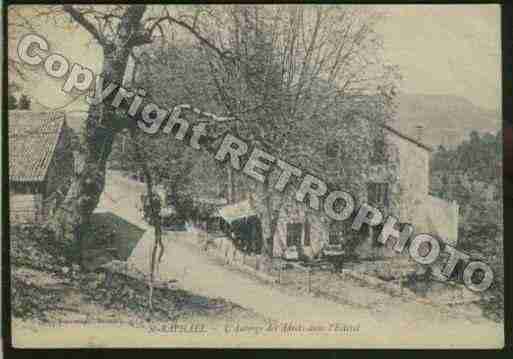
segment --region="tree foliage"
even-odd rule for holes
[[[456,200],[459,206],[459,224],[458,233],[459,243],[464,250],[472,255],[478,253],[491,265],[495,275],[495,281],[490,293],[496,306],[491,308],[485,306],[485,312],[499,318],[503,316],[503,289],[504,277],[503,254],[503,213],[502,190],[502,134],[499,130],[497,134],[480,134],[476,132],[471,133],[470,138],[454,149],[445,149],[441,145],[434,154],[431,164],[431,191],[437,196],[450,200]]]
[[[21,110],[30,110],[31,106],[31,101],[29,97],[27,95],[23,94],[20,97],[18,107]]]
[[[256,6],[179,6],[113,5],[105,6],[83,5],[77,6],[66,5],[36,8],[29,21],[20,15],[13,24],[16,29],[33,30],[36,23],[51,20],[58,26],[81,28],[103,49],[103,74],[106,80],[124,84],[127,78],[136,79],[134,86],[144,87],[149,93],[147,97],[168,108],[184,102],[203,109],[232,116],[238,119],[230,128],[212,127],[211,132],[233,131],[254,146],[260,147],[280,158],[303,163],[313,152],[311,144],[316,139],[311,129],[320,127],[318,122],[328,112],[344,103],[347,109],[357,104],[372,119],[375,112],[389,113],[393,107],[397,69],[386,64],[381,56],[382,41],[374,29],[381,16],[369,8],[356,6],[284,6],[278,5]],[[82,167],[72,184],[65,205],[71,219],[69,228],[76,238],[96,207],[105,183],[105,164],[111,153],[115,136],[125,129],[133,130],[136,126],[122,111],[115,111],[106,104],[91,105],[83,136]],[[147,164],[148,173],[160,180],[167,178],[172,187],[181,182],[190,169],[187,151],[177,151],[157,136],[151,144],[144,142],[148,149],[158,143],[162,145],[147,152],[149,158],[161,157]],[[270,182],[259,189],[267,203],[267,217],[276,212],[269,193]],[[169,51],[178,47],[188,50],[188,57],[181,59]],[[268,221],[272,229],[273,218]],[[133,59],[135,66],[128,66]]]
[[[16,97],[11,93],[9,93],[8,96],[8,108],[9,110],[13,110],[18,108],[18,101]]]
[[[440,147],[433,157],[431,165],[432,192],[443,198],[457,201],[460,207],[460,238],[470,246],[485,249],[486,244],[482,242],[484,237],[491,241],[495,241],[496,237],[502,233],[502,208],[501,204],[502,194],[502,133],[481,135],[474,131],[468,140],[460,144],[457,148],[450,150]]]
[[[341,128],[340,123],[345,121],[348,126],[358,127],[350,118],[357,113],[374,122],[383,121],[393,113],[393,102],[396,92],[396,83],[399,78],[397,68],[387,65],[381,56],[381,39],[373,29],[380,19],[379,14],[360,7],[348,6],[343,8],[327,6],[231,6],[221,11],[211,10],[211,16],[217,25],[209,35],[212,42],[230,56],[214,58],[202,51],[202,59],[210,68],[209,74],[216,91],[214,99],[230,114],[239,119],[233,130],[253,146],[258,147],[281,159],[299,165],[307,171],[326,174],[326,162],[325,151],[327,138],[334,138],[333,133],[326,135],[330,128]],[[273,183],[269,180],[262,186],[258,185],[254,188],[264,203],[263,219],[265,237],[272,238],[276,228],[277,216],[283,203],[283,196],[275,196],[271,190]],[[358,155],[352,166],[361,167],[366,164]],[[328,180],[340,183],[341,175],[337,172],[337,177]],[[264,245],[269,241],[264,239],[263,251],[269,250]],[[352,147],[348,153],[358,154]],[[351,182],[357,182],[354,174]],[[353,167],[345,166],[349,172]]]

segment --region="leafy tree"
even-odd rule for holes
[[[495,283],[490,292],[498,304],[494,314],[502,318],[503,294],[503,265],[502,261],[503,223],[502,192],[502,134],[500,130],[496,135],[488,134],[482,135],[476,132],[471,132],[469,140],[465,141],[453,150],[440,149],[433,154],[431,169],[431,191],[438,196],[451,200],[456,200],[459,206],[459,225],[458,232],[459,242],[462,248],[471,253],[478,252],[482,254],[491,265],[495,275]]]
[[[301,6],[231,6],[220,11],[212,10],[212,15],[220,25],[211,36],[212,42],[232,55],[237,61],[221,58],[211,58],[206,52],[202,60],[209,65],[211,78],[216,90],[216,102],[239,120],[231,129],[253,145],[281,159],[285,159],[296,164],[307,164],[307,170],[312,171],[325,168],[325,144],[326,134],[320,131],[328,121],[336,121],[357,109],[368,118],[378,121],[393,111],[393,100],[395,93],[396,68],[386,66],[380,56],[381,41],[373,29],[379,18],[377,14],[358,7],[334,7],[314,6],[306,8]],[[263,203],[263,220],[265,237],[261,246],[263,253],[270,254],[269,239],[274,237],[280,209],[284,202],[284,196],[276,196],[272,189],[274,182],[272,176],[268,176],[265,184],[253,186]],[[356,157],[352,163],[356,166],[364,166],[365,162]],[[354,125],[347,115],[347,127]],[[339,175],[335,179],[340,185],[341,179]],[[358,182],[353,176],[352,183]]]
[[[15,92],[20,90],[20,86],[15,82],[10,82],[8,85],[8,108],[9,110],[13,110],[17,108],[18,104],[17,98],[14,95]]]
[[[9,93],[8,96],[8,108],[9,110],[13,110],[18,108],[18,102],[15,96],[11,93]]]
[[[31,105],[31,101],[29,97],[27,95],[23,94],[20,96],[18,108],[21,110],[30,110]]]
[[[137,136],[148,153],[155,153],[148,160],[148,164],[156,182],[164,186],[171,201],[180,208],[184,208],[185,212],[190,212],[185,203],[187,198],[196,197],[204,195],[212,197],[218,195],[217,186],[224,180],[221,175],[221,167],[208,152],[195,150],[188,145],[190,140],[189,134],[183,141],[175,139],[172,135],[161,132],[151,136],[143,135]],[[212,92],[208,92],[208,74],[197,66],[198,51],[188,44],[182,45],[167,43],[163,46],[156,46],[146,51],[149,55],[136,59],[138,71],[135,81],[138,87],[151,90],[150,95],[156,102],[169,109],[181,104],[197,104],[201,98],[200,109],[216,113],[220,111],[210,101]],[[135,172],[137,166],[132,161],[133,156],[128,153],[122,160],[125,168]],[[127,141],[126,146],[128,152],[133,151],[133,145]],[[189,118],[190,122],[194,123],[194,118]],[[172,82],[174,86],[167,86]],[[206,142],[201,145],[206,147]]]
[[[344,8],[332,6],[227,6],[222,8],[214,6],[175,7],[135,5],[85,6],[61,5],[41,8],[35,20],[42,22],[52,18],[59,27],[76,26],[87,32],[103,51],[103,76],[105,82],[123,83],[127,78],[136,79],[137,85],[151,90],[147,97],[159,99],[160,104],[169,108],[177,104],[188,102],[216,113],[221,112],[237,119],[233,124],[215,124],[209,131],[217,136],[229,130],[279,158],[300,164],[313,155],[320,159],[310,161],[318,166],[322,165],[317,149],[323,146],[311,131],[333,106],[345,103],[349,112],[354,104],[366,109],[366,114],[372,119],[375,112],[386,113],[392,110],[395,91],[396,69],[386,65],[380,56],[381,40],[374,30],[380,16],[364,7],[350,6]],[[80,236],[98,202],[104,187],[106,166],[117,134],[126,129],[133,133],[137,122],[127,118],[123,110],[115,110],[107,102],[90,106],[82,137],[82,151],[78,154],[81,165],[57,219],[65,224],[66,236],[80,242]],[[271,195],[271,181],[256,187],[266,204],[267,237],[271,237],[276,227],[276,210],[282,202]],[[178,61],[172,56],[154,56],[158,51],[185,45],[201,56],[201,61]],[[145,161],[151,154],[148,150],[147,157],[138,160],[147,176],[163,177],[156,167]],[[166,71],[154,71],[175,66],[176,77],[164,82]],[[183,90],[175,91],[169,83],[176,84],[177,78],[183,79]],[[170,169],[181,175],[180,167],[189,161],[180,161]],[[192,65],[197,76],[180,77],[180,71],[190,74]],[[170,154],[163,163],[171,163],[174,155]],[[11,25],[16,28],[25,26],[22,22]],[[264,241],[263,253],[270,253]],[[127,66],[131,58],[137,66]],[[203,77],[210,79],[205,87]]]
[[[173,7],[157,6],[149,8],[145,5],[118,5],[104,6],[84,5],[80,6],[66,5],[56,5],[31,8],[32,14],[28,17],[21,15],[9,17],[13,19],[9,24],[11,34],[32,31],[50,19],[55,25],[63,28],[76,27],[88,33],[91,39],[101,47],[103,54],[103,62],[102,75],[105,83],[113,82],[121,85],[126,77],[133,77],[133,70],[128,65],[129,59],[136,49],[152,43],[157,38],[163,39],[174,33],[176,27],[183,29],[192,36],[192,42],[197,41],[203,46],[208,47],[221,57],[223,53],[206,40],[201,34],[206,29],[198,29],[193,22],[202,18],[202,14],[191,8],[186,9]],[[64,237],[73,242],[80,242],[81,235],[89,224],[91,215],[98,203],[105,184],[106,163],[110,155],[115,137],[122,130],[135,128],[135,121],[129,121],[126,114],[117,110],[107,102],[90,105],[87,118],[81,136],[82,149],[78,154],[79,167],[61,209],[57,211],[56,222],[60,222],[58,228],[65,228]],[[10,72],[22,76],[27,70],[15,59],[9,58]],[[23,11],[18,7],[11,7],[8,11],[15,12]],[[9,41],[14,41],[16,37],[10,37]],[[186,16],[192,13],[194,18]]]

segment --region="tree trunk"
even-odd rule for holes
[[[114,118],[114,111],[108,108],[102,109],[97,106],[91,106],[84,131],[81,135],[83,144],[80,153],[76,153],[74,178],[64,201],[56,213],[56,217],[64,231],[60,236],[67,241],[71,241],[78,251],[78,257],[74,257],[74,261],[80,262],[80,255],[83,238],[86,229],[90,223],[90,218],[98,203],[105,186],[106,164],[111,151],[116,132],[115,128],[101,119]]]
[[[264,191],[265,208],[267,219],[267,225],[269,226],[268,231],[264,231],[269,235],[263,238],[263,242],[261,248],[261,255],[271,256],[272,245],[270,245],[273,241],[273,237],[274,237],[272,229],[273,216],[272,215],[272,202],[268,192]]]
[[[263,186],[263,191],[265,214],[267,218],[268,231],[265,231],[270,235],[267,237],[263,237],[263,241],[261,249],[261,254],[271,257],[273,250],[273,244],[274,238],[277,228],[279,217],[279,213],[281,209],[283,202],[283,198],[279,196],[278,208],[275,214],[273,209],[272,194],[272,190],[269,183],[265,183]],[[280,195],[284,197],[284,194]]]
[[[228,165],[227,168],[227,193],[227,203],[230,204],[234,203],[233,194],[234,190],[233,179],[232,170],[231,166]]]
[[[128,119],[117,118],[115,108],[107,102],[94,105],[90,105],[87,120],[81,134],[81,145],[80,153],[76,153],[74,177],[66,197],[56,214],[54,223],[60,224],[55,228],[61,228],[60,237],[69,242],[73,253],[71,260],[80,263],[84,239],[85,230],[89,227],[91,215],[97,206],[105,186],[106,164],[112,149],[113,142],[116,134],[130,123]],[[123,16],[115,39],[111,42],[102,43],[104,55],[103,72],[104,86],[111,82],[122,84],[131,50],[135,47],[144,44],[136,36],[141,33],[141,25],[140,21],[145,11],[145,6],[128,6]]]
[[[147,193],[150,203],[150,221],[154,228],[155,238],[150,259],[150,272],[149,295],[148,301],[150,310],[153,310],[152,300],[154,285],[156,271],[164,253],[164,248],[162,240],[162,234],[161,217],[160,213],[161,205],[160,200],[157,204],[153,199],[155,193],[153,189],[153,180],[151,172],[147,164],[147,159],[143,158],[142,154],[142,150],[138,144],[136,146],[136,152],[139,156],[140,160],[139,161],[146,180]],[[157,259],[157,250],[160,249],[159,255]]]

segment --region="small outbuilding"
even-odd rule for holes
[[[74,164],[73,154],[71,146],[71,130],[67,127],[64,113],[33,112],[29,111],[9,111],[8,135],[9,147],[9,194],[10,220],[11,224],[30,223],[38,223],[46,220],[59,203],[64,199],[72,179]]]

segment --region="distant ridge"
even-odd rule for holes
[[[474,130],[480,133],[496,133],[501,127],[501,115],[497,112],[479,107],[463,97],[452,95],[403,94],[398,97],[398,105],[396,118],[393,126],[404,133],[414,137],[419,136],[417,126],[423,126],[422,137],[423,142],[436,148],[441,144],[447,147],[453,147],[462,142]]]

